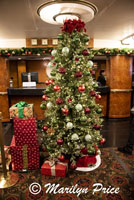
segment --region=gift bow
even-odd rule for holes
[[[25,102],[21,101],[20,102],[12,106],[13,107],[18,107],[19,117],[19,118],[23,118],[24,116],[23,111],[23,107],[29,107],[30,105]]]
[[[68,166],[68,164],[66,163],[59,162],[59,160],[58,159],[54,159],[52,160],[48,160],[44,162],[47,163],[50,165],[51,169],[51,175],[54,176],[56,175],[55,165],[58,164],[65,165],[63,166]],[[67,169],[68,169],[68,168],[67,167]]]

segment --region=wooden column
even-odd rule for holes
[[[111,56],[109,60],[107,62],[107,82],[110,87],[109,110],[109,118],[121,118],[130,117],[131,99],[132,78],[132,57],[120,55],[116,56]]]
[[[5,58],[1,57],[0,58],[0,112],[4,113],[3,114],[3,117],[2,122],[10,121],[9,114],[9,105],[8,98],[7,89],[9,86],[9,69]]]
[[[26,62],[24,61],[18,61],[18,79],[19,87],[22,87],[22,83],[21,74],[22,72],[26,72]]]

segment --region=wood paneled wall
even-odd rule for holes
[[[0,57],[0,112],[2,112],[3,120],[2,120],[3,122],[8,121],[9,121],[9,110],[8,112],[9,106],[8,97],[7,93],[7,89],[9,86],[9,68],[7,64],[6,59],[2,57]]]
[[[109,84],[110,88],[109,108],[109,118],[119,118],[130,117],[131,96],[132,80],[132,57],[120,55],[116,56],[111,56],[109,60],[108,62],[107,60],[107,68],[108,66],[107,72],[108,76],[106,77],[108,78],[107,83]]]

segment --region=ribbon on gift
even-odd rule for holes
[[[12,106],[13,107],[17,107],[18,108],[19,118],[23,118],[24,117],[23,110],[24,107],[29,107],[30,105],[25,102],[21,101],[20,102]]]
[[[51,175],[54,176],[56,175],[56,169],[55,168],[56,164],[60,164],[68,167],[68,163],[66,163],[60,162],[56,159],[52,160],[48,160],[44,162],[47,163],[50,165],[51,169]],[[68,169],[68,168],[67,167],[67,169]]]
[[[24,167],[22,168],[27,169],[28,167],[28,163],[27,150],[27,145],[25,145],[22,147],[23,153],[23,163]]]

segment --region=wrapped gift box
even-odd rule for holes
[[[28,104],[25,102],[20,102],[14,105],[9,108],[10,118],[11,119],[15,118],[16,117],[25,119],[30,118],[34,117],[33,116],[33,104]]]
[[[41,167],[41,174],[45,175],[54,176],[61,177],[65,177],[68,169],[68,160],[66,163],[66,160],[63,164],[63,162],[58,162],[54,164],[51,164],[53,163],[49,161],[45,161]]]
[[[20,146],[16,146],[15,142],[15,138],[13,135],[13,137],[10,148],[11,154],[12,170],[18,171],[17,170],[21,171],[20,170],[28,169],[31,170],[35,169],[39,169],[40,165],[40,161],[39,150],[38,142],[36,145],[28,145]]]
[[[36,130],[37,130],[36,123],[36,119],[34,118],[30,118],[25,120],[23,119],[18,118],[14,118],[13,123],[14,129],[15,141],[17,146],[23,145],[27,144],[27,145],[31,144],[35,144],[37,143],[37,139]]]

